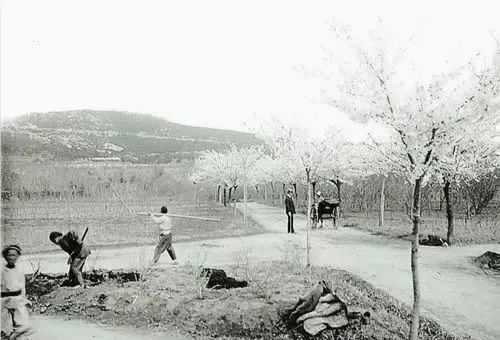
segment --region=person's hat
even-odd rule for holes
[[[2,255],[4,258],[6,257],[9,250],[15,250],[20,256],[21,254],[21,248],[17,245],[6,245],[2,251]]]

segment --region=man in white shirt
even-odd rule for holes
[[[2,320],[2,335],[8,336],[8,340],[17,339],[31,332],[31,328],[29,320],[29,313],[26,305],[31,303],[25,298],[25,278],[24,274],[16,265],[17,260],[21,253],[21,248],[16,245],[10,245],[3,248],[2,255],[7,263],[2,267],[1,288],[1,296],[2,308],[1,312]]]
[[[152,260],[153,264],[157,263],[162,253],[166,250],[169,254],[172,260],[174,261],[173,264],[177,264],[175,251],[172,245],[172,225],[171,218],[167,215],[168,211],[167,206],[162,206],[159,214],[155,213],[149,213],[155,223],[159,225],[159,242],[155,249],[155,252]]]

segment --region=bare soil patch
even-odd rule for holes
[[[306,339],[300,330],[286,331],[277,326],[280,312],[296,303],[299,296],[303,295],[320,280],[328,281],[334,291],[347,305],[350,312],[371,312],[370,324],[352,323],[344,329],[323,332],[315,339],[406,339],[409,329],[410,309],[389,295],[345,271],[316,267],[306,271],[290,263],[274,262],[251,266],[243,264],[234,266],[222,267],[230,276],[248,281],[248,287],[244,288],[212,290],[204,288],[207,282],[200,274],[200,267],[196,265],[151,270],[143,280],[135,281],[137,273],[93,272],[85,276],[94,285],[84,290],[59,287],[62,277],[40,276],[26,286],[35,311],[39,313],[85,319],[111,325],[126,325],[147,329],[175,329],[196,337],[219,337],[249,339]],[[449,334],[435,321],[423,318],[421,322],[421,339],[463,339]]]

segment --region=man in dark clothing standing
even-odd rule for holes
[[[86,246],[83,243],[76,232],[70,231],[64,235],[59,232],[50,232],[49,238],[52,242],[58,245],[66,252],[70,255],[67,262],[70,266],[68,277],[70,285],[78,287],[84,288],[84,283],[82,271],[87,258],[91,253],[90,249]]]
[[[295,208],[292,196],[293,191],[292,189],[288,189],[287,194],[285,200],[285,211],[288,218],[288,233],[296,233],[294,232],[293,221],[293,216],[296,212],[295,213]]]

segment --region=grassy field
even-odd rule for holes
[[[85,290],[76,290],[58,287],[58,279],[48,279],[41,277],[27,287],[35,312],[74,318],[81,318],[108,325],[124,325],[153,330],[177,330],[198,338],[253,339],[307,339],[297,329],[292,331],[277,326],[280,312],[291,306],[320,280],[325,280],[330,283],[334,291],[347,305],[349,311],[370,312],[371,316],[368,325],[353,321],[347,328],[322,332],[316,339],[357,339],[362,340],[385,339],[407,339],[410,320],[410,308],[382,291],[345,271],[313,267],[310,272],[304,270],[292,260],[251,265],[242,260],[236,265],[223,268],[231,276],[249,281],[249,287],[229,290],[209,290],[203,287],[207,282],[199,278],[199,262],[188,266],[157,269],[147,275],[144,281],[135,281],[134,275],[126,274],[121,277],[130,280],[107,280]],[[465,339],[448,333],[432,320],[421,318],[420,339],[445,340]]]
[[[73,229],[82,235],[86,227],[90,228],[86,237],[86,243],[91,246],[117,246],[156,243],[158,235],[158,228],[148,217],[132,215],[122,203],[115,201],[87,201],[83,200],[67,201],[16,201],[8,202],[2,206],[2,243],[18,243],[28,253],[58,250],[49,240],[48,236],[51,231],[66,232]],[[170,213],[219,218],[221,222],[210,222],[175,218],[173,228],[174,242],[255,234],[261,232],[262,228],[250,219],[245,227],[241,213],[211,202],[206,202],[197,207],[191,202],[164,202],[158,199],[150,201],[127,201],[126,205],[133,211],[141,212],[152,211],[158,211],[162,205],[167,204]]]
[[[409,217],[402,213],[398,212],[386,212],[383,227],[379,227],[378,222],[378,216],[376,212],[369,212],[371,214],[346,212],[340,222],[340,225],[354,227],[377,234],[393,237],[402,238],[406,238],[410,235],[412,226]],[[500,242],[500,215],[479,215],[472,218],[466,224],[464,218],[459,217],[454,220],[455,228],[454,232],[455,238],[454,244],[458,245],[462,244],[481,243],[493,243]],[[447,221],[444,215],[436,213],[431,215],[424,214],[420,228],[420,234],[426,237],[428,234],[437,235],[445,239],[447,234]]]

